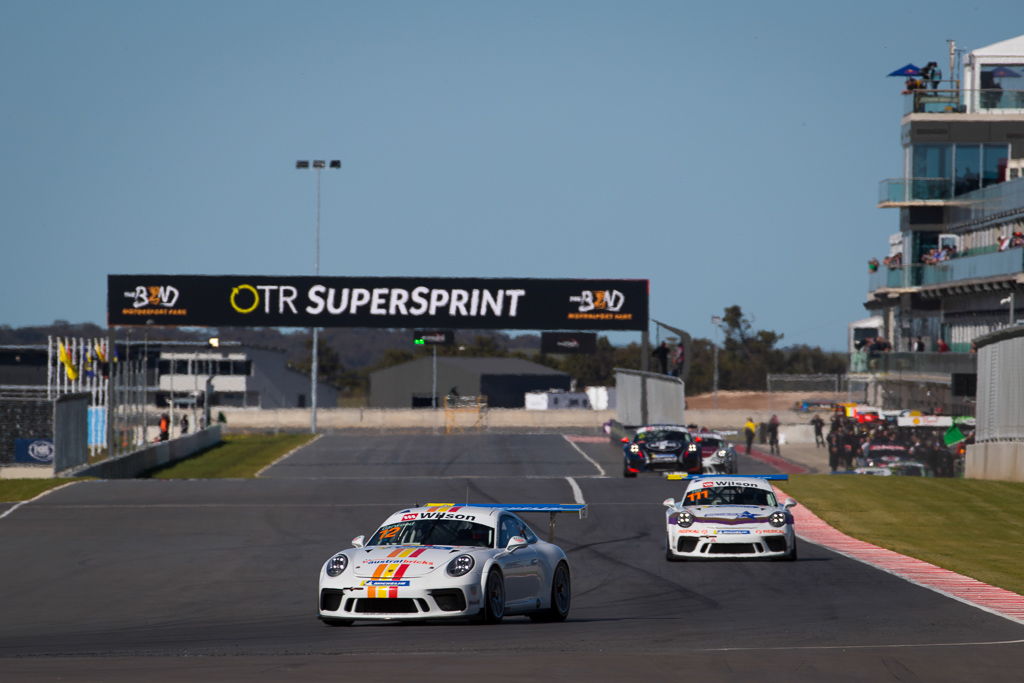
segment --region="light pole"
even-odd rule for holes
[[[717,333],[712,341],[713,347],[713,405],[716,410],[718,407],[718,381],[719,377],[718,362],[718,356]],[[713,315],[710,320],[717,330],[722,321],[721,316]]]
[[[1011,291],[1008,297],[1005,298],[1000,301],[1000,304],[1009,304],[1009,314],[1008,321],[1009,325],[1014,326],[1015,308],[1015,292]]]
[[[297,160],[295,169],[309,169],[312,162],[312,168],[316,171],[315,212],[315,236],[314,275],[319,276],[320,272],[320,176],[322,170],[328,162],[321,160]],[[318,327],[314,326],[312,330],[311,389],[311,433],[317,433],[317,394],[318,372]],[[329,167],[333,169],[341,169],[341,160],[330,160]]]

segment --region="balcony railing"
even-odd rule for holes
[[[931,375],[962,374],[972,374],[977,372],[977,354],[948,352],[944,353],[913,353],[895,352],[879,353],[873,356],[864,350],[850,353],[849,373],[892,374],[927,374]]]
[[[902,203],[922,201],[947,201],[952,199],[952,184],[949,178],[890,178],[881,181],[879,187],[879,204]]]
[[[1024,112],[1024,90],[1009,90],[1001,89],[921,89],[904,92],[904,114],[925,113],[959,114],[964,113],[1017,113]]]
[[[878,271],[869,273],[869,292],[884,288],[907,288],[943,284],[957,281],[1014,274],[1024,271],[1024,249],[1019,247],[998,252],[956,257],[942,263],[933,265],[909,264],[892,270],[882,265]]]

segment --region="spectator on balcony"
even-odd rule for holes
[[[950,348],[943,338],[939,338],[937,341],[937,351],[941,353],[950,351]]]
[[[1024,246],[1024,233],[1018,231],[1012,232],[1012,237],[1009,243],[1009,247],[1020,247]]]
[[[919,336],[914,339],[911,346],[911,352],[925,352],[925,345],[922,338]]]
[[[651,355],[658,360],[661,375],[662,374],[668,374],[668,361],[670,353],[670,349],[665,341],[662,341],[660,345],[654,349]]]
[[[921,69],[921,80],[923,85],[922,87],[926,86],[930,83],[932,90],[936,90],[942,77],[942,73],[935,61],[929,61],[925,67]]]
[[[879,262],[876,258],[872,257],[868,262],[869,272],[877,272],[879,266]],[[888,261],[888,259],[885,260]]]
[[[1001,234],[998,238],[998,251],[1001,252],[1006,250],[1010,246],[1011,238]]]
[[[902,265],[902,252],[897,252],[897,253],[883,259],[883,264],[887,266],[890,269],[899,269]]]

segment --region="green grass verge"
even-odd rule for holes
[[[816,475],[794,475],[779,487],[835,528],[858,539],[913,557],[1002,588],[1024,595],[1024,483],[934,478]]]
[[[71,482],[88,480],[92,478],[49,478],[45,479],[0,479],[0,501],[7,502],[18,502],[30,499],[48,490]]]
[[[313,434],[290,434],[283,433],[274,435],[254,434],[227,435],[221,443],[187,459],[149,473],[149,477],[163,479],[240,478],[251,478],[261,469],[291,450],[308,442],[313,438]]]

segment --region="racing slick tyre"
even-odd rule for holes
[[[571,581],[568,567],[564,562],[560,562],[556,568],[552,578],[550,602],[549,609],[528,615],[531,620],[537,622],[559,622],[565,620],[569,612],[571,601]]]
[[[353,622],[352,620],[338,619],[334,618],[320,617],[320,619],[324,625],[332,627],[347,626],[351,626]]]
[[[475,621],[486,624],[496,624],[501,622],[504,616],[505,608],[505,589],[503,576],[499,570],[493,568],[488,574],[485,584],[484,593],[484,605],[476,616]]]
[[[623,478],[635,478],[638,474],[635,472],[631,472],[628,467],[625,463],[623,466]]]
[[[784,561],[795,561],[798,559],[797,548],[795,541],[792,550],[786,555],[781,559]]]

